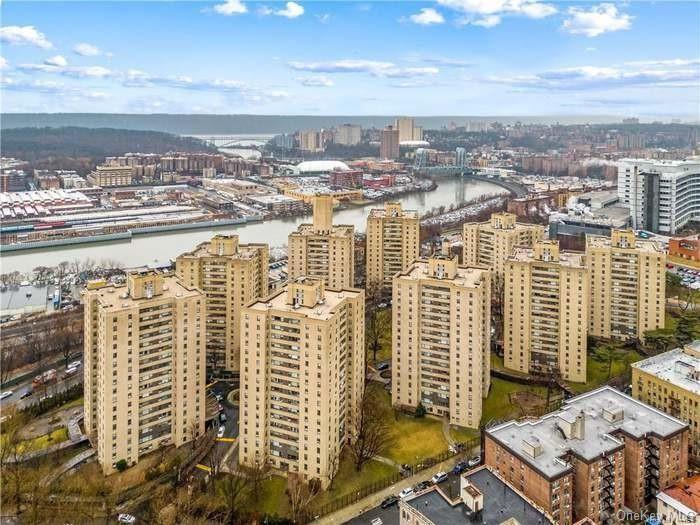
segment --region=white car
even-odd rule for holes
[[[400,499],[404,500],[414,494],[413,489],[412,487],[407,487],[400,491],[398,495]]]
[[[0,393],[0,400],[3,400],[13,395],[13,391],[7,391]]]
[[[118,515],[117,520],[119,523],[123,523],[132,524],[136,522],[136,518],[132,515],[123,513]]]
[[[82,364],[80,360],[77,360],[70,363],[69,364],[67,368],[78,368]]]
[[[218,430],[217,435],[218,438],[222,438],[224,435],[225,431],[225,427],[224,426],[220,426]]]
[[[446,472],[442,471],[437,473],[430,479],[433,484],[437,484],[447,480],[448,476]]]

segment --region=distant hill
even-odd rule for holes
[[[358,124],[365,128],[380,128],[393,122],[395,116],[341,116],[276,115],[144,114],[52,113],[5,113],[0,116],[0,128],[5,129],[23,127],[55,127],[76,126],[92,128],[111,128],[141,130],[153,130],[183,135],[250,134],[265,134],[288,133],[303,129],[313,129],[326,128],[346,123]],[[426,129],[439,129],[453,122],[463,126],[467,121],[476,122],[491,122],[498,121],[505,124],[520,121],[524,123],[559,123],[563,124],[604,123],[620,122],[620,117],[601,115],[584,116],[440,116],[416,117],[416,124]]]
[[[14,157],[33,162],[51,158],[84,158],[99,159],[106,156],[122,155],[129,152],[164,153],[171,151],[196,152],[216,152],[215,148],[209,146],[201,140],[155,131],[143,131],[124,129],[76,127],[25,127],[4,129],[0,135],[0,149],[4,157]]]

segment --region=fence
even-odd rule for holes
[[[368,496],[384,489],[402,480],[418,474],[422,471],[451,458],[455,458],[472,450],[480,445],[480,438],[474,438],[464,443],[461,452],[454,453],[448,450],[438,455],[425,459],[413,465],[406,465],[407,468],[393,474],[375,482],[365,486],[354,492],[343,495],[327,503],[317,507],[313,507],[311,513],[314,519],[324,516],[354,503]]]

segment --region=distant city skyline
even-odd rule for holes
[[[552,2],[525,0],[438,0],[434,2],[260,2],[225,0],[218,2],[1,2],[0,44],[2,112],[72,112],[339,115],[630,115],[650,118],[700,120],[700,29],[700,4],[692,2]]]

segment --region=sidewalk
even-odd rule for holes
[[[399,493],[403,488],[415,485],[420,481],[429,479],[436,473],[443,470],[449,472],[458,461],[464,457],[460,456],[454,456],[446,460],[427,469],[423,470],[417,474],[399,481],[392,485],[382,490],[368,496],[358,501],[335,512],[322,517],[312,522],[322,525],[325,524],[342,524],[375,507],[383,500],[390,495]]]

